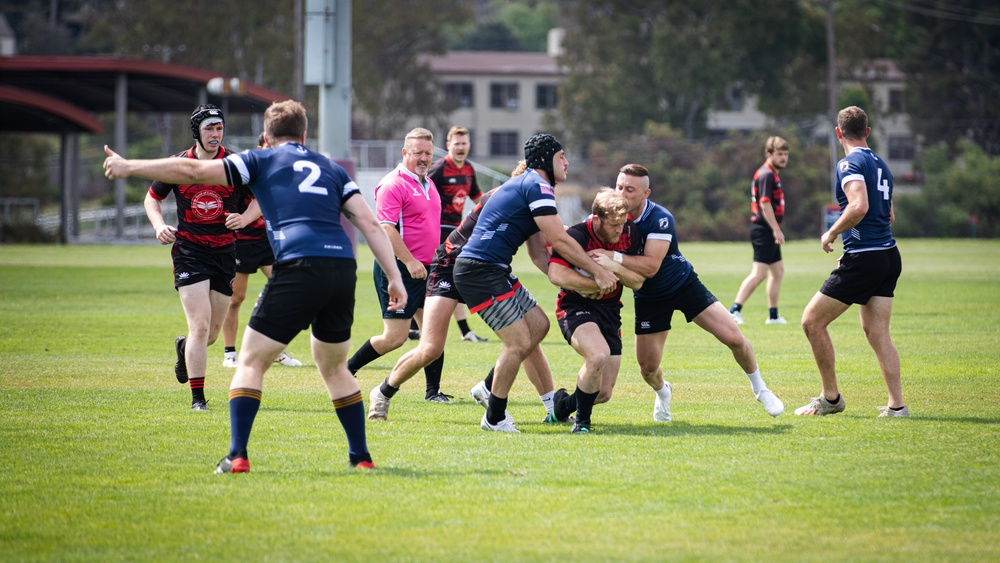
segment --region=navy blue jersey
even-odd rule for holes
[[[354,258],[352,243],[340,224],[342,204],[352,196],[359,193],[358,187],[344,169],[323,155],[309,150],[297,143],[285,143],[273,148],[247,151],[229,156],[225,160],[227,177],[233,186],[249,186],[258,201],[265,220],[268,238],[275,255],[276,263],[307,257]]]
[[[553,187],[530,168],[526,172],[507,181],[491,197],[482,208],[476,226],[459,256],[498,264],[509,265],[518,249],[525,241],[540,230],[534,220],[535,216],[556,215],[557,211]]]
[[[886,163],[868,148],[857,147],[838,163],[837,170],[836,197],[842,213],[849,202],[842,188],[851,181],[863,181],[866,186],[869,209],[864,218],[854,227],[842,234],[842,239],[845,253],[849,253],[892,248],[895,244],[890,227],[890,214],[892,201],[893,181],[892,175]]]
[[[672,214],[664,207],[647,200],[644,208],[638,217],[630,217],[636,224],[644,246],[651,240],[661,240],[669,243],[669,248],[658,271],[644,282],[640,290],[634,292],[634,297],[649,298],[662,298],[676,291],[688,278],[693,270],[692,266],[680,253]]]

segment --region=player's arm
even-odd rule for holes
[[[647,238],[642,255],[623,255],[622,265],[626,268],[647,279],[655,275],[659,270],[670,247],[670,241],[666,240]],[[605,249],[596,249],[589,252],[592,258],[600,253],[613,260],[613,252]]]
[[[559,253],[562,257],[575,266],[579,267],[592,275],[602,293],[607,293],[611,291],[617,286],[618,280],[612,273],[599,266],[580,246],[566,231],[558,214],[534,216],[534,219],[543,235],[551,244],[554,251]]]
[[[162,244],[168,244],[173,243],[176,239],[176,228],[165,223],[162,211],[162,202],[154,197],[148,190],[144,200],[144,206],[147,217],[155,231],[156,239]]]
[[[832,245],[838,236],[857,225],[867,214],[869,206],[866,183],[862,180],[852,180],[842,187],[848,202],[841,215],[829,230],[822,235],[821,240],[823,250],[828,253],[833,251]]]
[[[407,294],[389,241],[364,199],[358,195],[347,198],[342,207],[342,213],[363,235],[376,260],[387,276],[390,301],[388,309],[394,311],[405,309]]]
[[[382,222],[380,225],[390,243],[391,247],[396,258],[406,266],[410,276],[416,279],[426,279],[427,272],[424,265],[414,258],[412,254],[406,246],[401,236],[393,224]]]
[[[152,179],[171,184],[200,184],[230,185],[222,159],[204,160],[172,157],[157,159],[125,159],[113,151],[105,145],[104,149],[108,156],[104,162],[105,176],[109,179],[125,178],[135,176]]]
[[[776,244],[782,244],[786,241],[784,235],[774,213],[773,207],[769,199],[765,201],[760,201],[758,205],[761,214],[771,229]]]
[[[603,253],[592,255],[592,257],[599,265],[615,274],[625,287],[635,290],[640,289],[646,278],[624,266],[624,261],[625,255],[615,251],[610,258]],[[620,264],[615,258],[616,253],[622,261]]]
[[[547,274],[550,256],[547,250],[547,242],[540,231],[531,236],[526,243],[528,254],[533,263],[543,274]]]
[[[600,289],[594,279],[585,276],[581,274],[573,268],[567,266],[559,260],[549,261],[547,274],[551,283],[561,288],[583,294],[598,293]]]
[[[226,216],[225,224],[228,229],[236,230],[244,228],[260,217],[262,213],[255,197],[243,213],[231,213]]]

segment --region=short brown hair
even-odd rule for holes
[[[778,136],[770,136],[765,143],[766,154],[772,154],[777,151],[789,151],[789,142]]]
[[[867,138],[868,128],[868,119],[866,113],[860,108],[856,106],[850,106],[841,110],[838,114],[838,125],[843,136],[848,139],[861,140]]]
[[[281,102],[274,102],[266,110],[264,114],[264,129],[267,136],[270,141],[288,138],[299,139],[307,131],[308,121],[305,108],[300,102],[293,100],[286,100]]]
[[[453,136],[469,136],[469,131],[466,127],[460,126],[452,126],[448,132],[446,137],[446,141],[450,141]]]
[[[615,190],[609,187],[601,187],[594,199],[592,206],[592,214],[603,220],[619,220],[627,216],[628,210],[628,202]]]
[[[633,163],[624,165],[618,172],[629,176],[640,177],[648,177],[649,173],[646,167],[642,165]]]

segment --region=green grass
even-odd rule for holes
[[[853,308],[831,327],[848,411],[826,418],[799,418],[790,413],[819,390],[818,375],[797,319],[836,261],[813,241],[788,243],[781,310],[789,326],[766,326],[763,287],[746,303],[744,332],[755,346],[764,378],[786,404],[786,414],[774,420],[752,399],[747,381],[723,346],[677,314],[662,365],[674,388],[672,424],[652,422],[653,394],[641,380],[633,355],[631,297],[626,295],[623,365],[613,400],[595,409],[595,434],[570,436],[567,425],[542,425],[543,409],[523,374],[513,387],[510,409],[523,434],[496,435],[477,428],[482,411],[466,394],[490,367],[501,347],[493,334],[488,344],[461,343],[454,328],[447,349],[444,390],[462,399],[454,406],[423,403],[421,376],[408,383],[393,402],[389,422],[368,423],[368,441],[379,470],[368,474],[346,469],[346,442],[310,357],[304,334],[289,345],[306,368],[273,368],[265,378],[264,401],[250,444],[253,473],[234,477],[211,474],[229,443],[227,390],[232,371],[221,368],[221,342],[210,349],[207,389],[211,412],[189,412],[190,392],[173,379],[173,338],[185,330],[180,303],[171,285],[169,251],[161,247],[0,246],[0,560],[477,560],[783,560],[1000,560],[1000,508],[1000,242],[904,240],[900,244],[905,267],[895,302],[892,332],[902,360],[904,394],[913,416],[907,420],[876,419],[876,406],[885,404],[885,389]],[[750,265],[749,244],[684,244],[683,249],[708,287],[728,306]],[[364,248],[352,350],[382,327]],[[572,387],[580,361],[554,328],[544,343],[558,386]],[[552,313],[555,290],[519,255],[515,268],[547,312]],[[390,369],[407,345],[365,368],[358,376],[365,395]],[[264,284],[260,275],[251,277],[250,296]],[[490,334],[480,320],[471,320],[475,331]]]

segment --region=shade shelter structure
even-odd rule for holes
[[[60,134],[60,188],[62,196],[60,231],[60,242],[69,240],[69,209],[76,215],[79,134],[103,133],[103,124],[95,117],[99,114],[114,113],[114,141],[115,150],[127,150],[126,119],[129,112],[148,113],[188,113],[199,104],[212,102],[228,114],[262,113],[272,102],[290,99],[287,95],[213,71],[151,60],[107,57],[33,56],[0,56],[0,132]],[[115,179],[116,233],[120,238],[124,227],[125,181]]]

